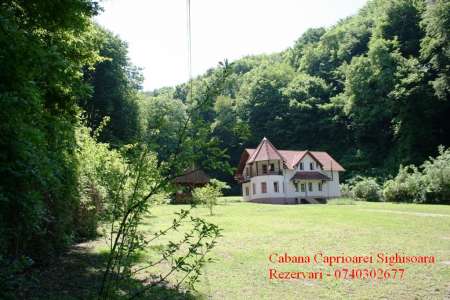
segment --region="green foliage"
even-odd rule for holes
[[[212,134],[218,141],[218,145],[227,150],[231,165],[237,165],[243,149],[254,147],[264,135],[280,148],[326,150],[347,167],[344,179],[357,175],[386,177],[396,172],[399,165],[420,164],[430,155],[435,155],[437,145],[449,145],[450,124],[445,118],[450,112],[450,103],[447,99],[448,86],[448,1],[372,0],[356,14],[341,21],[329,28],[308,29],[287,51],[270,55],[249,56],[233,62],[221,95],[214,99],[214,104],[202,113],[202,118],[214,128]],[[171,90],[165,89],[153,92],[155,98],[163,94],[168,103],[179,100],[189,106],[188,85],[181,85]],[[216,69],[212,69],[193,81],[194,90],[201,92],[203,84],[214,79]],[[231,193],[237,193],[238,189],[228,170],[213,172],[214,176],[232,185]],[[162,145],[169,148],[173,142],[170,137]]]
[[[107,141],[114,145],[119,145],[134,142],[141,135],[138,91],[140,90],[143,79],[139,69],[131,64],[128,57],[128,53],[127,44],[114,34],[96,25],[95,29],[97,45],[102,59],[92,68],[85,70],[84,78],[92,85],[92,96],[81,101],[81,105],[86,112],[88,126],[95,129],[99,126],[104,117],[108,116],[110,119],[108,126],[103,129],[99,137],[103,141]]]
[[[373,202],[377,202],[382,200],[381,195],[381,189],[379,185],[376,180],[376,179],[368,177],[360,177],[355,179],[355,182],[352,187],[351,192],[353,196],[356,200],[360,200]]]
[[[109,144],[97,142],[101,130],[106,126],[109,119],[105,118],[96,131],[92,132],[90,128],[79,125],[76,131],[77,148],[75,155],[79,168],[77,187],[78,185],[79,205],[75,219],[76,225],[76,231],[79,237],[88,238],[92,238],[96,236],[98,223],[102,218],[106,202],[107,204],[108,191],[111,187],[109,183],[106,179],[111,176],[120,165],[123,169],[125,163],[120,153],[116,150],[111,150]]]
[[[388,180],[384,183],[383,190],[383,196],[385,201],[398,202],[423,202],[423,194],[424,184],[422,176],[418,169],[412,166],[404,167],[400,166],[399,172],[397,176],[393,179]]]
[[[192,192],[194,203],[203,204],[208,207],[209,211],[210,211],[210,215],[213,215],[213,207],[218,204],[218,199],[223,196],[223,190],[231,188],[224,182],[220,181],[216,179],[212,179],[206,186],[197,188]]]
[[[287,51],[286,56],[288,63],[298,70],[300,63],[300,59],[303,57],[305,48],[311,44],[317,43],[326,31],[324,28],[310,28],[303,33],[301,37],[295,42],[293,47]]]
[[[31,258],[23,256],[18,258],[8,259],[0,255],[0,288],[2,295],[2,299],[16,299],[16,291],[18,287],[23,286],[30,285],[26,278],[19,277],[19,275],[29,270],[33,266],[34,262]]]
[[[149,262],[148,266],[142,269],[133,269],[135,263],[132,259],[148,245],[173,230],[177,230],[183,220],[188,217],[190,211],[181,211],[170,227],[163,231],[157,232],[154,237],[147,240],[139,227],[142,220],[149,212],[155,196],[171,188],[171,181],[183,173],[186,168],[202,158],[202,163],[213,167],[224,165],[219,162],[223,159],[223,151],[217,148],[216,141],[210,139],[211,128],[204,118],[212,108],[213,100],[221,92],[229,67],[226,61],[211,79],[204,82],[201,89],[196,92],[195,97],[191,90],[185,117],[179,122],[180,126],[176,132],[176,144],[172,152],[167,154],[167,160],[159,160],[146,143],[125,146],[127,161],[116,163],[115,159],[108,168],[111,172],[104,177],[104,184],[107,188],[107,201],[105,211],[105,219],[108,225],[105,229],[105,234],[109,239],[109,251],[98,298],[109,299],[117,295],[141,271],[163,263],[170,263],[169,271],[160,275],[158,280],[137,291],[131,298],[136,298],[155,286],[163,284],[173,273],[184,272],[183,276],[177,283],[177,289],[185,280],[190,288],[197,282],[201,267],[209,260],[206,256],[215,245],[215,240],[221,235],[218,227],[199,218],[190,217],[193,228],[184,234],[184,238],[179,241],[169,241],[167,248],[161,255],[161,259],[155,262]],[[223,188],[221,184],[217,182],[217,188]],[[177,254],[186,250],[185,254]]]
[[[444,204],[450,202],[450,150],[440,146],[438,150],[439,155],[435,158],[429,158],[419,169],[414,166],[400,167],[399,171],[396,177],[385,182],[383,193],[386,201],[423,203],[423,202]]]
[[[345,198],[353,198],[352,189],[352,188],[351,184],[347,183],[341,183],[340,186],[341,196]]]
[[[29,256],[35,259],[43,259],[67,246],[75,237],[74,225],[76,212],[79,204],[77,186],[77,162],[74,156],[76,145],[75,131],[78,111],[76,104],[79,99],[88,95],[89,89],[83,78],[83,69],[92,67],[99,58],[96,52],[95,33],[90,17],[96,14],[97,4],[86,0],[58,1],[4,1],[0,6],[0,111],[0,228],[0,252],[14,257]]]
[[[186,117],[186,106],[180,99],[174,99],[174,92],[172,90],[161,92],[155,96],[143,95],[140,104],[140,117],[144,134],[143,133],[143,138],[152,150],[158,153],[158,159],[163,160],[169,159],[167,155],[176,151],[178,140],[177,130],[183,126],[183,121]]]
[[[428,6],[424,14],[421,24],[425,32],[425,36],[422,40],[421,45],[421,58],[427,62],[427,67],[431,68],[431,81],[435,94],[440,100],[448,102],[450,90],[450,35],[449,31],[450,25],[450,2],[446,0],[436,0],[434,4]]]
[[[439,155],[435,158],[429,158],[422,166],[423,180],[426,188],[425,191],[426,191],[425,198],[427,202],[432,203],[450,203],[450,149],[446,149],[443,147],[439,147]]]

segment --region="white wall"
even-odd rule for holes
[[[318,191],[318,184],[322,180],[312,180],[299,182],[299,189],[296,193],[294,182],[290,180],[299,169],[300,164],[297,165],[297,169],[293,170],[284,169],[283,175],[262,175],[252,177],[250,181],[242,184],[242,192],[244,200],[271,198],[290,198],[313,197],[331,198],[340,196],[339,177],[339,172],[335,171],[331,172],[332,171],[325,171],[317,167],[316,162],[310,155],[306,155],[302,160],[304,167],[302,171],[318,171],[333,179],[330,181],[324,181],[322,185],[322,191]],[[267,187],[267,193],[261,193],[261,183],[266,181]],[[274,182],[279,182],[279,192],[274,192]],[[308,186],[308,182],[311,182],[313,187],[313,192],[309,191]],[[245,196],[245,187],[249,186],[249,196]],[[301,192],[301,183],[305,183],[305,192]],[[256,193],[253,193],[253,184],[256,184]],[[314,169],[310,170],[310,163],[313,163]],[[257,174],[255,169],[253,175]],[[276,162],[276,168],[278,166]]]
[[[245,201],[247,201],[251,199],[250,196],[251,198],[251,183],[249,182],[247,182],[242,184],[242,196]],[[246,195],[246,187],[250,188],[249,189],[249,195]]]
[[[300,163],[303,163],[304,167],[303,171],[320,171],[320,166],[318,167],[315,160],[308,154],[303,157],[303,159],[298,163],[297,168],[299,171],[300,169]],[[310,169],[310,163],[314,164],[313,165],[313,170]]]
[[[332,178],[332,181],[328,181],[327,197],[332,197],[330,198],[336,197],[340,197],[341,195],[339,181],[339,172],[335,171],[331,172],[332,171],[324,171],[322,172],[328,176],[328,177]]]
[[[280,198],[285,197],[283,191],[283,176],[279,175],[265,175],[261,176],[251,177],[250,188],[250,199],[273,198]],[[267,193],[262,193],[261,186],[261,182],[266,182],[267,188]],[[279,192],[274,192],[274,182],[278,182],[279,188]],[[255,184],[256,189],[256,193],[253,193],[252,185]],[[245,195],[245,189],[244,192]]]

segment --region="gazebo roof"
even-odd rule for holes
[[[190,169],[184,174],[175,178],[174,182],[178,184],[206,184],[208,183],[210,179],[209,177],[203,170],[199,169]]]

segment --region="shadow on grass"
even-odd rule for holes
[[[48,300],[59,299],[65,300],[78,299],[96,299],[97,295],[102,279],[102,267],[106,264],[107,253],[93,253],[89,251],[89,247],[84,244],[80,244],[74,246],[65,254],[58,258],[53,259],[47,266],[33,269],[26,274],[22,274],[20,280],[21,283],[12,299],[44,299]],[[187,292],[180,291],[167,286],[155,286],[144,293],[135,299],[155,299],[159,300],[174,299],[199,300],[205,297]],[[122,289],[123,295],[116,299],[127,299],[136,292],[145,287],[143,283],[137,280],[133,280],[129,285],[129,289]]]

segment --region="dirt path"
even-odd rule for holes
[[[446,217],[450,218],[450,215],[446,214],[430,213],[419,212],[401,211],[394,210],[378,209],[361,209],[359,210],[366,211],[379,212],[388,213],[401,214],[418,216],[423,217]]]

